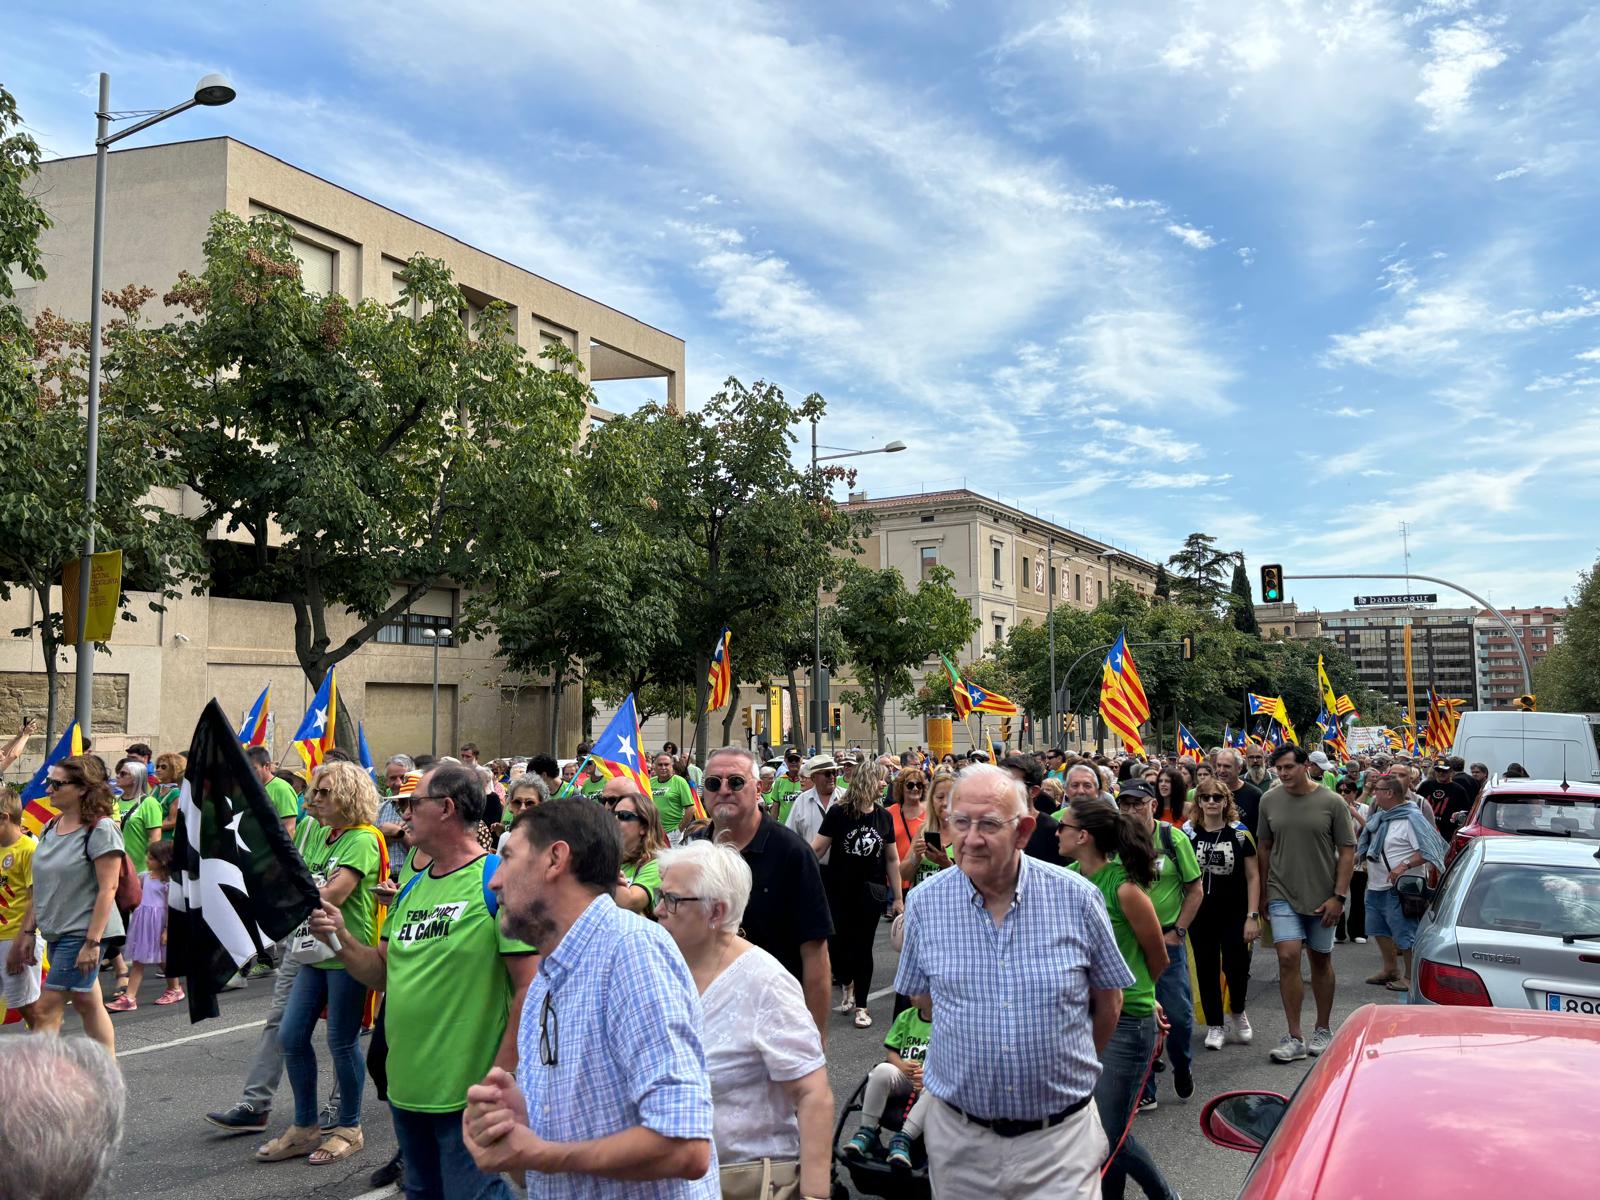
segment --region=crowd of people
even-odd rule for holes
[[[387,1104],[400,1152],[372,1173],[375,1186],[401,1178],[407,1197],[506,1197],[511,1174],[534,1196],[829,1197],[835,1093],[826,1055],[832,1012],[866,1030],[880,935],[900,951],[883,1061],[870,1072],[845,1156],[928,1173],[936,1195],[1123,1195],[1130,1179],[1150,1198],[1177,1195],[1134,1132],[1136,1113],[1156,1107],[1163,1076],[1180,1100],[1195,1092],[1196,1054],[1253,1042],[1247,1008],[1253,947],[1270,935],[1288,1031],[1269,1057],[1284,1064],[1322,1053],[1331,1041],[1335,940],[1376,938],[1384,966],[1368,983],[1405,990],[1416,923],[1395,898],[1404,874],[1442,870],[1445,841],[1487,775],[1480,764],[1381,757],[1339,763],[1297,747],[1218,748],[1203,762],[1064,754],[879,755],[784,752],[781,770],[739,746],[713,751],[700,768],[669,743],[653,761],[650,793],[623,775],[580,785],[550,756],[482,763],[470,743],[456,758],[394,757],[371,773],[336,751],[308,774],[280,772],[262,747],[248,757],[321,896],[306,924],[239,975],[272,979],[272,1003],[235,1105],[205,1116],[228,1133],[266,1133],[285,1072],[294,1115],[253,1153],[259,1162],[337,1163],[362,1152],[366,1088]],[[59,1032],[69,1003],[90,1039],[114,1053],[113,1015],[137,1009],[146,971],[164,972],[166,903],[183,756],[132,745],[113,771],[93,752],[52,764],[45,785],[59,814],[36,839],[24,832],[17,793],[0,788],[0,946],[7,1003],[37,1032]],[[1314,1017],[1306,1030],[1301,968],[1309,958]],[[165,977],[157,1005],[184,998],[183,980]],[[332,1088],[319,1078],[317,1041],[333,1066]]]

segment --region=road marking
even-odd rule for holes
[[[240,1031],[262,1027],[266,1024],[266,1020],[262,1019],[237,1025],[209,1031],[129,1050],[118,1052],[117,1057],[122,1058],[153,1052],[184,1044],[229,1034]],[[392,1194],[389,1192],[372,1193],[372,1196]]]
[[[894,989],[892,986],[869,993],[868,998],[869,1002],[894,993]]]
[[[354,1198],[354,1200],[383,1200],[383,1198],[399,1195],[399,1185],[390,1185],[385,1187],[366,1192]]]

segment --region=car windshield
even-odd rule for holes
[[[1477,874],[1464,901],[1459,925],[1475,928],[1511,931],[1555,937],[1572,932],[1600,930],[1600,868],[1487,862]]]
[[[1587,839],[1600,839],[1600,802],[1592,797],[1576,797],[1557,794],[1549,796],[1525,796],[1486,799],[1479,820],[1487,828],[1508,833],[1543,833]]]

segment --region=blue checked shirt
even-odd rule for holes
[[[904,945],[894,989],[905,995],[932,994],[933,1026],[924,1068],[925,1088],[938,1099],[983,1119],[1039,1120],[1059,1112],[1091,1094],[1101,1073],[1088,1005],[1090,989],[1124,989],[1135,981],[1117,948],[1102,896],[1092,884],[1065,870],[1023,856],[1013,904],[997,929],[976,889],[959,868],[946,869],[913,889],[908,896]]]
[[[531,1128],[542,1139],[561,1143],[597,1139],[642,1125],[666,1137],[711,1140],[714,1108],[701,1037],[701,1005],[692,977],[672,938],[655,923],[618,909],[608,894],[594,900],[543,962],[528,990],[519,1028],[517,1081],[525,1099]],[[528,1200],[554,1196],[569,1200],[719,1200],[719,1175],[713,1147],[710,1169],[701,1180],[620,1181],[596,1176],[526,1174]],[[541,1062],[541,1018],[547,994],[552,1007],[548,1042],[555,1049],[556,1065]]]

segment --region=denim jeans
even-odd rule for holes
[[[343,969],[324,969],[308,966],[296,975],[279,1028],[280,1045],[294,1097],[295,1125],[305,1127],[318,1124],[317,1056],[310,1042],[323,1008],[327,1009],[327,1042],[339,1087],[338,1126],[359,1126],[365,1077],[359,1039],[361,1019],[367,988]]]
[[[1193,1055],[1192,1046],[1194,1011],[1186,948],[1181,942],[1177,947],[1169,947],[1170,960],[1167,967],[1155,981],[1155,997],[1165,1012],[1170,1025],[1166,1041],[1167,1056],[1175,1071],[1188,1072],[1192,1070]],[[1144,1099],[1155,1099],[1157,1091],[1157,1076],[1153,1071],[1143,1089]]]
[[[1140,1085],[1151,1063],[1157,1035],[1155,1016],[1122,1016],[1101,1058],[1102,1072],[1093,1096],[1113,1157],[1102,1181],[1103,1200],[1123,1200],[1127,1179],[1132,1178],[1152,1200],[1176,1200],[1176,1195],[1167,1184],[1153,1160],[1130,1131],[1120,1150],[1115,1149],[1135,1111]]]
[[[479,1170],[465,1146],[461,1130],[462,1112],[428,1113],[406,1110],[391,1106],[393,1122],[403,1161],[403,1190],[407,1200],[512,1200],[513,1194],[503,1177],[488,1175]]]

